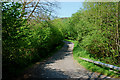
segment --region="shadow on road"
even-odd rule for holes
[[[64,73],[65,72],[55,68],[54,69],[52,68],[46,68],[46,65],[48,65],[56,62],[57,61],[65,59],[67,57],[72,56],[72,50],[74,49],[68,47],[71,47],[68,45],[72,44],[73,44],[73,43],[65,41],[64,41],[65,43],[63,47],[55,54],[47,60],[43,61],[45,62],[40,62],[39,64],[35,64],[37,65],[33,68],[29,69],[29,71],[24,74],[25,75],[20,78],[14,80],[51,80],[49,79],[54,80],[58,79],[63,80],[67,80],[67,79],[71,80],[70,79],[74,80],[78,80],[83,79],[83,78],[81,77],[77,78],[79,77],[75,78],[71,78],[71,76]],[[93,75],[95,75],[94,72],[93,72],[86,74],[85,74],[81,72],[77,73],[73,72],[74,75],[75,74],[79,74],[79,73],[84,75],[88,77],[86,78],[84,78],[84,79],[88,80],[93,79],[97,80],[98,79],[107,79],[107,77],[101,78],[100,78],[101,76],[101,74],[96,76],[96,77],[93,78]],[[72,72],[67,72],[71,74],[72,74]]]

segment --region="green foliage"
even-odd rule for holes
[[[5,79],[6,75],[14,73],[15,74],[18,69],[21,69],[29,65],[30,64],[43,59],[50,55],[50,52],[54,50],[55,48],[55,47],[59,46],[60,42],[61,44],[63,39],[64,38],[62,33],[60,29],[58,29],[60,28],[55,26],[55,22],[53,25],[52,21],[40,21],[40,23],[36,22],[34,19],[28,22],[25,18],[24,20],[23,17],[26,13],[23,13],[21,10],[22,8],[20,3],[16,3],[12,2],[14,3],[2,3],[2,27],[2,33],[3,41],[2,39],[3,53],[3,70],[4,74],[3,76]],[[8,67],[9,65],[9,69]]]
[[[63,36],[63,38],[67,38],[68,40],[68,36],[69,37],[71,33],[70,30],[71,28],[69,26],[69,18],[67,19],[54,19],[53,22],[54,27],[55,26],[59,29]]]
[[[119,64],[119,55],[120,55],[118,50],[119,46],[117,45],[119,38],[118,36],[117,38],[119,32],[117,31],[118,29],[118,8],[118,3],[108,2],[110,3],[104,3],[101,2],[97,3],[83,3],[84,7],[84,8],[78,11],[77,13],[73,14],[69,21],[69,22],[68,26],[72,29],[68,31],[72,33],[72,34],[68,36],[73,38],[78,41],[79,41],[79,44],[85,49],[94,55],[94,58],[98,58],[102,60],[102,61],[106,61],[106,63],[117,65],[115,64]],[[112,60],[107,61],[107,57],[110,57]]]
[[[61,43],[63,39],[67,39],[76,40],[78,44],[79,43],[80,47],[82,47],[81,52],[75,52],[78,58],[78,56],[88,57],[90,55],[91,55],[95,58],[105,62],[111,64],[117,65],[120,64],[120,59],[119,55],[120,55],[118,50],[119,48],[118,44],[119,44],[118,40],[120,40],[119,36],[118,19],[118,3],[112,3],[114,2],[108,3],[100,3],[102,2],[96,3],[84,3],[84,8],[79,10],[78,12],[72,15],[72,17],[65,19],[57,19],[45,21],[39,21],[37,22],[36,20],[32,19],[28,22],[23,17],[26,13],[20,9],[22,9],[22,8],[20,3],[16,3],[12,2],[14,3],[2,3],[2,32],[3,60],[4,72],[9,71],[8,73],[16,70],[16,67],[22,68],[26,66],[31,63],[35,62],[44,58],[49,55],[50,52]],[[86,52],[87,56],[85,54],[84,56],[81,54]],[[8,66],[10,67],[8,69],[7,65]]]
[[[115,65],[120,63],[119,59],[120,61],[119,55],[120,55],[118,50],[119,46],[118,47],[119,42],[118,41],[120,38],[116,36],[119,36],[118,23],[118,3],[108,2],[110,3],[104,3],[100,2],[96,3],[97,2],[93,3],[94,2],[90,3],[83,3],[84,8],[79,10],[79,11],[72,15],[73,16],[67,19],[59,19],[53,20],[56,22],[56,26],[58,26],[62,32],[64,36],[65,39],[75,40],[79,41],[79,43],[81,46],[95,56],[94,57],[94,58],[98,58],[102,60],[100,61],[106,61],[106,63],[113,64]],[[108,57],[113,60],[110,60],[108,62]]]
[[[2,41],[3,49],[2,47],[3,51],[3,63],[5,59],[6,61],[4,62],[9,61],[11,61],[15,59],[13,56],[15,56],[18,52],[19,51],[15,49],[19,49],[20,45],[19,47],[19,39],[17,39],[17,32],[21,26],[25,23],[26,20],[18,17],[23,16],[21,15],[22,11],[20,11],[21,7],[21,4],[17,3],[5,4],[7,3],[2,3],[2,8],[3,6],[2,11]]]

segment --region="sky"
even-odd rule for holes
[[[59,4],[58,2],[59,6],[61,9],[56,10],[57,14],[55,14],[59,17],[71,17],[73,13],[76,13],[79,9],[80,11],[80,8],[84,7],[82,6],[82,2],[59,2]]]

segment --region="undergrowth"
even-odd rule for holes
[[[41,62],[47,59],[52,56],[59,50],[63,47],[64,43],[64,42],[59,43],[61,44],[56,45],[56,47],[48,53],[50,54],[46,56],[47,57],[41,58],[36,62],[30,63],[29,62],[28,66],[18,69],[15,70],[17,71],[11,71],[13,72],[11,73],[15,75],[10,75],[10,76],[12,80],[12,76],[14,76],[14,78],[17,77],[15,78],[19,77],[19,76],[24,74],[24,70],[25,71],[31,68],[38,62]]]

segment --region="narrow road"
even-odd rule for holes
[[[106,79],[104,78],[110,78],[108,77],[95,72],[91,72],[87,70],[78,63],[73,58],[72,49],[73,51],[74,44],[70,42],[66,41],[64,41],[65,43],[63,47],[55,54],[50,58],[47,60],[43,62],[39,62],[34,65],[34,67],[33,67],[29,70],[28,71],[30,72],[25,73],[23,77],[21,78],[27,79],[31,79],[31,80],[43,78],[83,78],[87,79],[100,78]],[[20,80],[22,79],[17,79]]]

